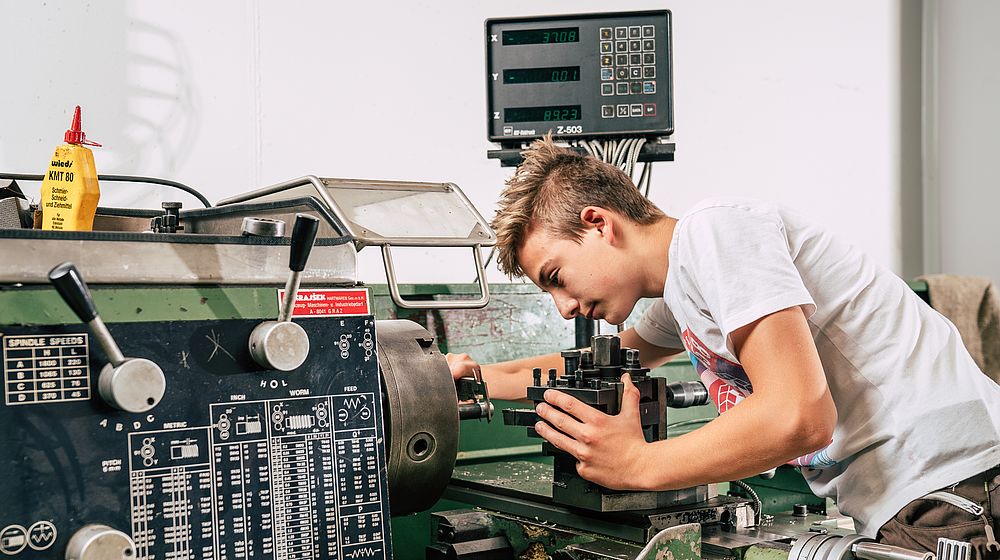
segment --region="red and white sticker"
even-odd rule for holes
[[[347,316],[366,315],[370,314],[369,293],[365,287],[356,289],[327,289],[299,290],[296,295],[296,299],[292,315],[294,317],[337,316]],[[279,289],[277,293],[278,301],[280,306],[284,296],[285,289]]]

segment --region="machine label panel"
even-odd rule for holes
[[[361,288],[359,289],[327,289],[299,290],[296,295],[296,299],[292,315],[294,317],[339,316],[354,316],[371,314],[368,289]],[[285,290],[279,289],[276,294],[280,306]]]
[[[16,405],[85,400],[90,399],[88,334],[84,332],[52,336],[37,336],[27,335],[3,337],[5,405]]]
[[[312,346],[306,362],[292,373],[263,370],[250,357],[247,341],[258,320],[239,319],[107,324],[126,355],[148,358],[163,367],[168,389],[158,406],[140,415],[115,410],[90,389],[108,359],[94,339],[77,331],[80,325],[6,326],[3,342],[8,403],[30,388],[9,386],[43,379],[76,380],[71,371],[80,367],[87,397],[40,400],[37,406],[0,406],[0,523],[0,556],[28,557],[38,560],[63,559],[68,541],[83,525],[100,522],[125,533],[135,542],[135,560],[279,560],[360,558],[378,560],[392,557],[382,396],[375,347],[375,323],[371,315],[321,318],[303,322]],[[368,306],[367,290],[318,291],[360,298],[360,305]],[[37,373],[55,371],[55,377]]]

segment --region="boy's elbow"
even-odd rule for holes
[[[796,457],[816,451],[826,446],[831,442],[837,421],[837,411],[832,401],[827,394],[826,402],[814,403],[814,405],[802,407],[788,424],[788,439]]]

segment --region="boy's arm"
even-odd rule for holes
[[[649,444],[643,438],[638,417],[638,391],[627,381],[621,414],[614,416],[606,415],[559,391],[546,391],[546,402],[537,407],[540,416],[546,420],[535,425],[539,434],[578,459],[578,472],[584,478],[614,489],[660,490],[684,488],[700,484],[738,479],[757,474],[829,444],[837,417],[836,411],[810,330],[801,308],[793,307],[769,315],[735,331],[731,336],[736,354],[755,390],[739,404],[701,428],[682,436]]]
[[[526,398],[526,387],[532,384],[532,368],[542,368],[544,378],[549,368],[555,368],[562,372],[564,361],[558,352],[492,364],[480,365],[467,354],[450,354],[446,355],[454,379],[473,376],[476,368],[481,368],[482,375],[489,388],[491,398],[506,400],[522,400]],[[621,346],[639,350],[641,363],[644,367],[655,368],[681,350],[663,348],[646,342],[636,334],[632,327],[619,334]]]

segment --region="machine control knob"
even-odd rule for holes
[[[250,352],[255,361],[265,367],[281,371],[291,371],[299,367],[308,356],[310,346],[308,336],[304,329],[296,323],[289,321],[266,321],[255,327],[250,338]]]
[[[123,354],[98,313],[88,288],[79,272],[71,262],[65,262],[53,268],[49,273],[49,279],[69,306],[88,327],[107,355],[109,362],[103,369],[98,380],[99,392],[108,404],[121,410],[134,413],[146,412],[156,406],[162,398],[166,387],[165,377],[160,367],[149,360],[141,358],[126,358]]]
[[[152,409],[162,398],[166,388],[166,382],[162,370],[152,361],[141,358],[131,358],[126,360],[116,367],[111,364],[106,365],[99,376],[98,385],[99,392],[104,400],[110,405],[121,410],[134,413],[140,413]]]
[[[127,560],[135,558],[136,552],[134,542],[129,536],[122,532],[105,525],[97,524],[90,524],[79,529],[71,538],[67,546],[65,556],[66,560]]]
[[[292,371],[303,364],[309,353],[309,341],[307,333],[301,326],[291,321],[292,313],[301,275],[316,237],[319,221],[316,217],[304,214],[297,214],[292,233],[289,260],[290,275],[285,287],[285,291],[277,321],[266,321],[255,327],[250,336],[249,347],[251,355],[257,363],[265,367],[282,371]]]

